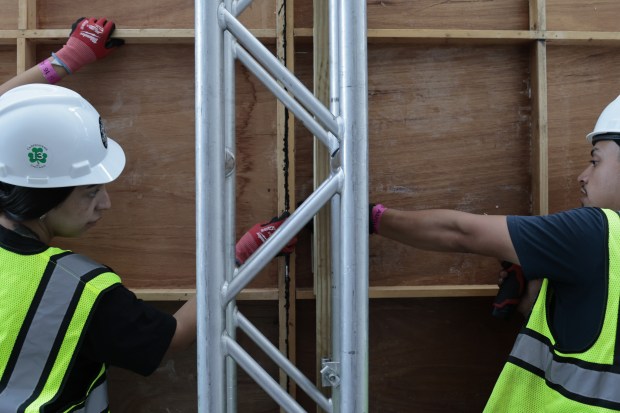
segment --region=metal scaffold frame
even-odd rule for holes
[[[366,16],[366,0],[330,0],[330,108],[326,108],[279,60],[236,19],[252,0],[195,0],[196,118],[197,316],[198,412],[220,413],[236,411],[236,367],[240,366],[287,412],[306,411],[236,342],[236,330],[240,329],[249,337],[324,411],[338,413],[363,413],[368,411],[368,156]],[[235,268],[234,256],[235,232],[235,61],[239,61],[265,85],[331,153],[331,174],[298,208],[287,221],[240,268]],[[323,364],[322,375],[332,387],[332,395],[329,399],[285,357],[236,307],[235,297],[328,202],[331,206],[332,228],[332,352]]]

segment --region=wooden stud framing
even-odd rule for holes
[[[536,40],[544,40],[559,45],[618,45],[620,41],[620,32],[590,31],[556,31],[534,30],[527,31],[513,30],[449,30],[427,29],[368,29],[368,41],[401,41],[413,44],[453,43],[458,44],[503,44],[530,43]],[[192,44],[194,39],[194,29],[117,29],[116,36],[125,40],[127,44]],[[11,44],[17,39],[23,38],[35,41],[40,44],[65,42],[67,34],[67,29],[26,29],[12,30],[0,30],[0,44]],[[276,38],[275,30],[267,29],[251,29],[250,32],[260,40],[269,42]],[[293,30],[295,39],[312,39],[314,28],[298,28]]]
[[[327,205],[316,216],[314,220],[313,243],[313,257],[314,291],[316,299],[316,362],[316,383],[321,389],[321,360],[332,354],[331,343],[332,338],[331,317],[331,216],[330,210]],[[315,24],[313,35],[313,81],[314,95],[329,108],[330,89],[329,72],[329,9],[327,0],[314,0],[313,5],[313,20]],[[330,175],[330,156],[326,148],[318,139],[314,137],[313,152],[314,187],[315,189]],[[325,395],[329,395],[329,388],[322,388]],[[321,410],[317,406],[317,411]]]
[[[17,38],[17,62],[16,73],[22,73],[35,64],[35,54],[36,50],[32,40],[24,38]],[[20,0],[19,5],[18,28],[20,30],[32,30],[36,28],[36,0]]]
[[[295,146],[294,117],[279,100],[277,106],[277,164],[279,168],[277,177],[278,183],[278,211],[289,209],[293,211],[295,207],[295,165],[294,150]],[[279,335],[279,349],[294,365],[296,361],[296,293],[295,258],[294,253],[288,261],[288,266],[282,261],[278,267]],[[276,45],[277,55],[280,60],[290,71],[294,73],[294,53],[293,22],[294,0],[277,0],[277,34]],[[286,375],[284,371],[280,370],[280,385],[288,390],[289,394],[295,398],[296,394],[296,384]]]
[[[532,45],[531,62],[531,78],[532,122],[532,213],[538,215],[544,215],[549,213],[548,184],[548,141],[547,118],[546,44],[545,40],[538,40]],[[546,30],[545,0],[531,0],[530,5],[530,28],[540,30]]]
[[[531,68],[532,78],[531,90],[533,111],[532,132],[532,214],[541,215],[548,214],[549,210],[548,187],[548,142],[547,119],[547,94],[546,71],[546,45],[544,41],[536,41],[532,48]]]
[[[502,45],[521,44],[531,45],[531,58],[532,144],[532,212],[536,214],[548,214],[548,181],[547,146],[548,137],[547,124],[547,45],[575,46],[620,46],[620,32],[594,31],[547,30],[546,0],[531,0],[529,4],[529,30],[411,29],[372,28],[368,30],[369,41],[381,43],[391,42],[413,44],[498,44]],[[18,0],[19,13],[17,27],[0,30],[0,45],[16,45],[16,73],[22,72],[34,64],[36,45],[62,43],[68,34],[66,29],[40,29],[36,27],[37,0]],[[315,39],[315,60],[319,66],[315,67],[315,91],[319,96],[326,91],[324,62],[319,64],[321,57],[318,52],[326,49],[320,36],[327,32],[322,26],[328,19],[314,17],[315,27],[294,27],[292,1],[280,0],[279,6],[286,4],[286,13],[280,16],[280,23],[285,29],[281,34],[279,29],[260,28],[251,30],[258,38],[267,42],[280,42],[279,51],[286,44],[289,68],[294,69],[293,61],[295,40]],[[117,29],[117,36],[125,39],[128,44],[189,44],[193,42],[194,30],[190,28],[150,29],[128,29]],[[465,285],[431,287],[371,287],[371,297],[438,296],[458,296],[471,294],[490,295],[495,286],[473,289]],[[317,317],[323,320],[329,311],[329,280],[321,275],[315,280],[314,291],[292,288],[293,294],[302,299],[310,297],[317,299]],[[314,244],[314,255],[320,258],[314,262],[315,274],[329,274],[328,261],[329,247]],[[156,291],[138,288],[138,293],[147,299],[160,300],[182,300],[183,294],[174,290]],[[285,120],[280,116],[277,127],[280,133],[288,132],[289,144],[289,160],[294,161],[294,145],[292,119]],[[276,299],[275,290],[266,288],[244,290],[241,299]],[[323,219],[319,215],[317,231],[328,233],[328,218]],[[321,321],[318,328],[323,331],[319,336],[325,338],[326,325]],[[322,13],[320,3],[315,1],[315,13]],[[320,342],[317,347],[322,354],[327,351]],[[277,205],[281,210],[283,201],[280,195]],[[317,179],[321,179],[321,173],[327,173],[316,170]],[[316,162],[326,167],[327,163],[320,159]],[[280,194],[283,187],[281,181],[278,185]],[[288,173],[293,174],[295,168],[291,166]],[[296,279],[293,272],[290,279]]]
[[[498,287],[493,285],[432,285],[430,286],[380,286],[370,287],[369,297],[374,299],[383,298],[406,298],[443,297],[476,297],[493,296],[497,294]],[[148,301],[184,301],[196,294],[194,289],[179,289],[175,290],[165,289],[139,289],[134,291],[139,298]],[[237,298],[238,301],[273,301],[278,300],[280,292],[275,288],[249,288],[242,291]],[[308,288],[298,288],[296,292],[296,300],[316,300],[315,290]]]

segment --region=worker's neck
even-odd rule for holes
[[[22,236],[38,240],[47,243],[49,238],[46,235],[46,231],[42,228],[38,228],[36,223],[34,224],[30,222],[17,222],[11,219],[4,214],[0,213],[0,225]]]

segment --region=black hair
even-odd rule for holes
[[[70,194],[75,187],[47,188],[31,188],[18,186],[0,182],[0,212],[4,213],[8,218],[17,222],[21,222],[39,218],[49,211],[63,202]]]

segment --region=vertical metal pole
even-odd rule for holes
[[[216,0],[195,0],[195,33],[196,165],[196,261],[198,407],[198,412],[221,413],[225,411],[224,354],[222,336],[224,329],[224,314],[221,295],[225,272],[226,250],[224,227],[225,218],[224,197],[220,196],[224,191],[225,169],[224,165],[226,156],[224,147],[222,62],[223,58],[223,31],[218,23],[217,13],[220,2]],[[207,207],[211,219],[207,220]]]
[[[225,317],[223,291],[225,281],[231,282],[233,274],[235,205],[234,194],[234,174],[226,178],[226,159],[234,155],[235,139],[235,104],[233,40],[222,30],[218,17],[222,0],[195,0],[196,21],[195,57],[196,61],[196,149],[197,287],[198,411],[202,413],[236,412],[236,367],[232,361],[225,362],[227,351],[224,343],[234,343],[234,324]],[[330,37],[332,112],[338,117],[338,124],[331,127],[332,133],[337,128],[341,143],[331,172],[338,173],[340,193],[331,199],[333,240],[332,254],[334,273],[334,314],[333,353],[339,369],[340,381],[334,391],[334,410],[343,413],[368,413],[368,238],[367,224],[368,192],[366,7],[365,0],[331,0]],[[226,312],[232,318],[235,304],[233,299]],[[211,219],[207,220],[207,205]],[[229,8],[232,0],[225,0]]]
[[[340,246],[341,283],[340,296],[342,311],[342,333],[339,359],[341,368],[340,397],[338,401],[341,413],[368,413],[368,219],[367,210],[368,206],[367,79],[366,18],[366,0],[341,0],[341,12],[339,17],[340,41],[340,107],[344,130],[341,146],[341,164],[345,174],[341,198],[341,235]]]
[[[225,277],[229,283],[233,278],[235,254],[235,238],[236,218],[235,183],[234,154],[236,154],[236,121],[235,117],[236,109],[236,86],[235,59],[233,51],[234,41],[230,33],[225,33],[224,42],[224,59],[225,127],[225,145],[228,153],[232,156],[233,168],[227,176],[225,196],[225,218],[226,244],[228,248],[226,255],[227,261]],[[236,362],[229,356],[226,360],[226,407],[228,413],[237,413],[237,375]],[[226,315],[226,332],[234,341],[236,338],[236,329],[234,321],[234,313],[236,309],[236,299],[227,304]],[[226,0],[227,9],[232,6],[232,0]]]
[[[332,313],[331,317],[332,337],[332,357],[334,361],[339,362],[342,351],[342,338],[343,326],[341,292],[342,288],[341,249],[342,242],[341,221],[341,199],[339,193],[331,199],[331,241],[332,274],[331,281],[332,285],[331,304]],[[330,88],[330,110],[336,117],[340,116],[340,86],[341,80],[339,76],[340,68],[340,53],[339,18],[341,11],[341,0],[329,0],[329,66]],[[341,412],[341,389],[335,386],[331,391],[335,411]],[[340,157],[341,153],[336,154]]]

